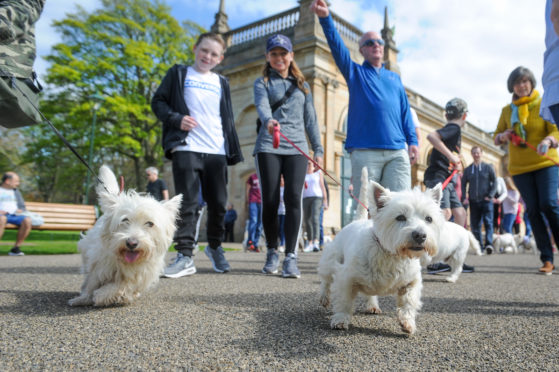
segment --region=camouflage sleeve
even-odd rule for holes
[[[0,0],[0,44],[7,44],[11,43],[29,30],[39,18],[46,0]]]

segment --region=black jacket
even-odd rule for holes
[[[479,166],[475,166],[473,163],[464,170],[461,182],[462,192],[462,200],[468,198],[470,202],[483,202],[485,197],[493,199],[497,190],[496,174],[491,164],[481,162]],[[468,192],[466,193],[467,184],[469,184]]]
[[[152,109],[158,119],[162,121],[163,127],[162,146],[168,159],[172,158],[171,150],[177,146],[185,144],[185,140],[189,132],[180,130],[180,126],[182,119],[185,115],[189,115],[189,110],[184,99],[184,83],[187,72],[187,66],[177,64],[170,68],[154,95],[151,104]],[[224,76],[219,75],[221,85],[222,95],[220,103],[220,113],[222,120],[222,126],[225,143],[226,156],[228,165],[233,165],[244,160],[235,127],[228,80]]]

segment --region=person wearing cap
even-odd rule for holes
[[[526,213],[532,227],[536,244],[540,252],[540,258],[543,264],[539,271],[550,276],[554,268],[554,257],[552,244],[544,220],[544,215],[556,242],[559,242],[559,208],[557,194],[559,183],[558,167],[559,157],[557,150],[559,135],[557,126],[539,116],[541,101],[538,91],[535,89],[536,83],[533,73],[527,68],[520,66],[511,72],[507,81],[507,87],[512,96],[512,103],[506,105],[502,110],[498,124],[494,134],[495,145],[503,145],[508,143],[508,170],[526,205]],[[519,138],[525,141],[537,150],[518,142]]]
[[[433,146],[428,168],[426,170],[424,176],[424,183],[428,188],[433,188],[438,184],[443,183],[451,176],[454,169],[460,172],[463,170],[462,161],[460,156],[461,146],[461,128],[465,125],[468,110],[466,102],[459,98],[452,98],[445,106],[445,115],[447,122],[445,126],[428,135],[427,139]],[[457,194],[456,185],[453,177],[452,179],[443,190],[443,194],[440,206],[446,220],[448,220],[453,216],[454,222],[461,226],[465,226],[466,220],[466,212]],[[443,263],[435,263],[427,267],[428,273],[433,273],[450,270],[450,266]],[[473,267],[463,264],[463,272],[469,272],[473,271]],[[448,270],[441,270],[445,268]]]
[[[183,196],[174,241],[177,252],[176,260],[165,269],[164,277],[175,278],[194,274],[196,270],[192,257],[197,243],[197,227],[200,215],[199,193],[207,205],[207,234],[208,244],[205,248],[205,252],[212,264],[214,271],[221,273],[230,272],[230,266],[225,257],[221,244],[224,238],[225,228],[224,221],[227,199],[227,167],[243,161],[243,157],[235,127],[230,92],[229,83],[226,78],[212,71],[223,59],[226,45],[222,37],[218,33],[209,32],[200,35],[193,48],[195,62],[191,66],[176,64],[168,70],[152,99],[151,106],[155,115],[162,123],[162,143],[165,156],[172,161],[172,168],[175,192]]]
[[[546,32],[545,39],[546,50],[544,54],[544,65],[542,81],[544,92],[540,109],[540,115],[543,119],[558,125],[559,123],[559,0],[547,0],[546,4],[545,13]]]
[[[349,91],[349,103],[347,123],[347,134],[345,148],[351,155],[353,190],[360,190],[360,176],[362,168],[367,166],[369,178],[394,191],[411,189],[411,167],[417,160],[419,152],[418,142],[407,96],[399,75],[385,68],[383,64],[384,50],[384,42],[376,31],[365,32],[359,40],[359,50],[365,61],[361,64],[352,61],[350,52],[337,31],[325,0],[314,0],[309,9],[318,17],[336,63],[347,83]]]
[[[280,197],[280,179],[283,174],[284,183],[285,222],[284,226],[285,240],[285,256],[282,268],[282,277],[287,278],[297,278],[301,276],[297,264],[296,248],[302,217],[301,201],[307,166],[307,159],[294,147],[284,139],[280,141],[278,149],[273,147],[273,135],[275,127],[305,153],[309,153],[309,141],[313,151],[314,159],[318,164],[322,164],[323,150],[310,88],[294,59],[293,47],[290,39],[284,35],[276,34],[267,39],[263,75],[254,82],[254,98],[258,116],[262,124],[259,128],[253,153],[260,182],[262,199],[262,222],[266,238],[267,250],[266,262],[262,271],[265,275],[278,273],[279,261],[278,247],[279,227],[278,209]],[[272,106],[283,99],[287,95],[289,96],[281,106],[272,112]]]
[[[465,101],[459,98],[454,98],[447,103],[445,107],[445,116],[448,122],[445,126],[431,133],[427,136],[427,140],[433,145],[433,150],[430,158],[429,165],[425,172],[424,178],[424,182],[427,187],[433,188],[439,183],[443,183],[450,176],[455,168],[459,173],[463,170],[460,156],[461,144],[461,128],[465,125],[467,114],[467,105]],[[454,184],[451,180],[443,191],[443,196],[441,202],[441,208],[446,219],[449,220],[451,216],[454,216],[454,221],[461,226],[464,226],[466,222],[466,213],[457,195]]]

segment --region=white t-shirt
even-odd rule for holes
[[[7,189],[3,187],[0,187],[0,210],[8,212],[10,214],[14,214],[17,210],[17,201],[16,197],[15,190],[11,189]]]
[[[177,146],[172,151],[190,151],[202,153],[226,155],[220,110],[221,92],[221,87],[219,76],[212,72],[205,74],[198,73],[194,68],[189,66],[184,84],[184,98],[192,117],[197,121],[198,125],[192,129],[186,138],[186,145]]]
[[[322,190],[320,183],[320,171],[309,174],[308,172],[305,177],[305,187],[303,191],[303,198],[310,197],[323,197]]]

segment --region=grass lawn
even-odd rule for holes
[[[78,253],[77,247],[77,243],[80,238],[80,232],[50,231],[46,231],[32,230],[24,244],[20,249],[27,255],[65,254],[73,254]],[[7,255],[13,244],[16,238],[17,230],[6,230],[0,242],[0,256]],[[224,247],[224,251],[235,250],[237,249]],[[198,250],[203,250],[206,246],[200,245]],[[168,249],[174,251],[173,246]]]

